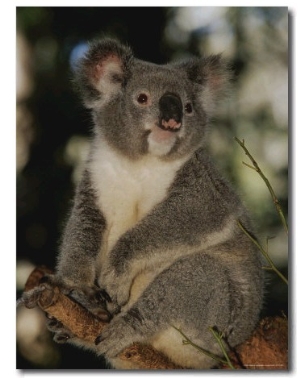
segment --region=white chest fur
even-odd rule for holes
[[[168,189],[173,180],[178,169],[184,163],[186,159],[172,162],[164,162],[154,156],[147,156],[137,161],[130,160],[114,151],[106,142],[100,141],[96,151],[95,150],[90,164],[91,176],[93,185],[96,190],[97,204],[105,216],[107,227],[103,240],[100,259],[104,258],[114,245],[122,234],[132,227],[148,213],[151,209],[165,198]]]

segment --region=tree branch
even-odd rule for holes
[[[107,323],[101,321],[79,304],[75,302],[65,295],[61,293],[58,287],[49,288],[48,285],[39,284],[40,280],[45,274],[51,272],[46,268],[42,267],[38,267],[30,275],[25,286],[25,295],[38,287],[43,289],[39,291],[36,303],[40,308],[48,314],[54,317],[71,330],[71,332],[81,339],[93,342],[98,334],[100,334]],[[170,361],[167,357],[155,350],[151,346],[135,343],[123,351],[118,357],[123,360],[135,364],[141,369],[181,369],[183,368]],[[33,303],[26,307],[31,308]],[[24,303],[26,306],[26,298]]]
[[[50,287],[39,282],[45,274],[51,273],[46,267],[37,267],[28,278],[22,298],[17,302],[23,304],[30,309],[36,305],[48,314],[54,317],[71,330],[73,334],[82,339],[93,342],[96,336],[100,333],[107,323],[101,321],[79,304],[75,302],[60,292],[58,287]],[[276,317],[263,319],[251,338],[231,352],[225,355],[227,364],[219,367],[223,370],[228,368],[228,357],[233,367],[237,369],[287,369],[287,319]],[[130,346],[120,353],[119,358],[142,369],[183,369],[183,367],[175,364],[162,354],[150,346],[145,344],[135,343]],[[194,345],[190,340],[190,345]]]

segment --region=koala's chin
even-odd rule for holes
[[[164,156],[168,154],[170,152],[176,141],[176,135],[173,131],[163,130],[156,126],[154,126],[150,133],[148,137],[148,149],[149,153],[155,156]]]

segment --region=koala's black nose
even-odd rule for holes
[[[159,99],[159,107],[160,113],[159,126],[163,129],[173,131],[178,131],[180,128],[182,123],[183,109],[182,103],[180,98],[176,94],[170,93],[166,93]]]

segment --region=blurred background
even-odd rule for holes
[[[287,277],[288,263],[288,239],[265,183],[255,171],[242,164],[242,160],[251,163],[235,140],[234,136],[245,140],[246,145],[271,183],[287,218],[288,211],[288,7],[178,7],[174,8],[160,7],[56,7],[17,7],[16,65],[16,86],[17,106],[16,110],[17,240],[17,296],[21,294],[27,277],[36,265],[54,266],[60,238],[77,181],[87,152],[91,127],[91,121],[88,111],[84,109],[72,90],[72,69],[78,58],[85,52],[88,41],[96,37],[113,36],[130,45],[139,59],[160,63],[193,55],[205,55],[220,52],[231,61],[236,77],[231,96],[223,102],[211,123],[209,146],[218,167],[237,188],[250,211],[262,243],[268,250],[277,268]],[[38,310],[19,308],[17,312],[17,369],[96,369],[105,367],[104,362],[90,353],[68,346],[55,344],[45,327],[44,315]],[[268,276],[265,305],[262,316],[288,314],[288,293],[287,286],[272,271]]]

